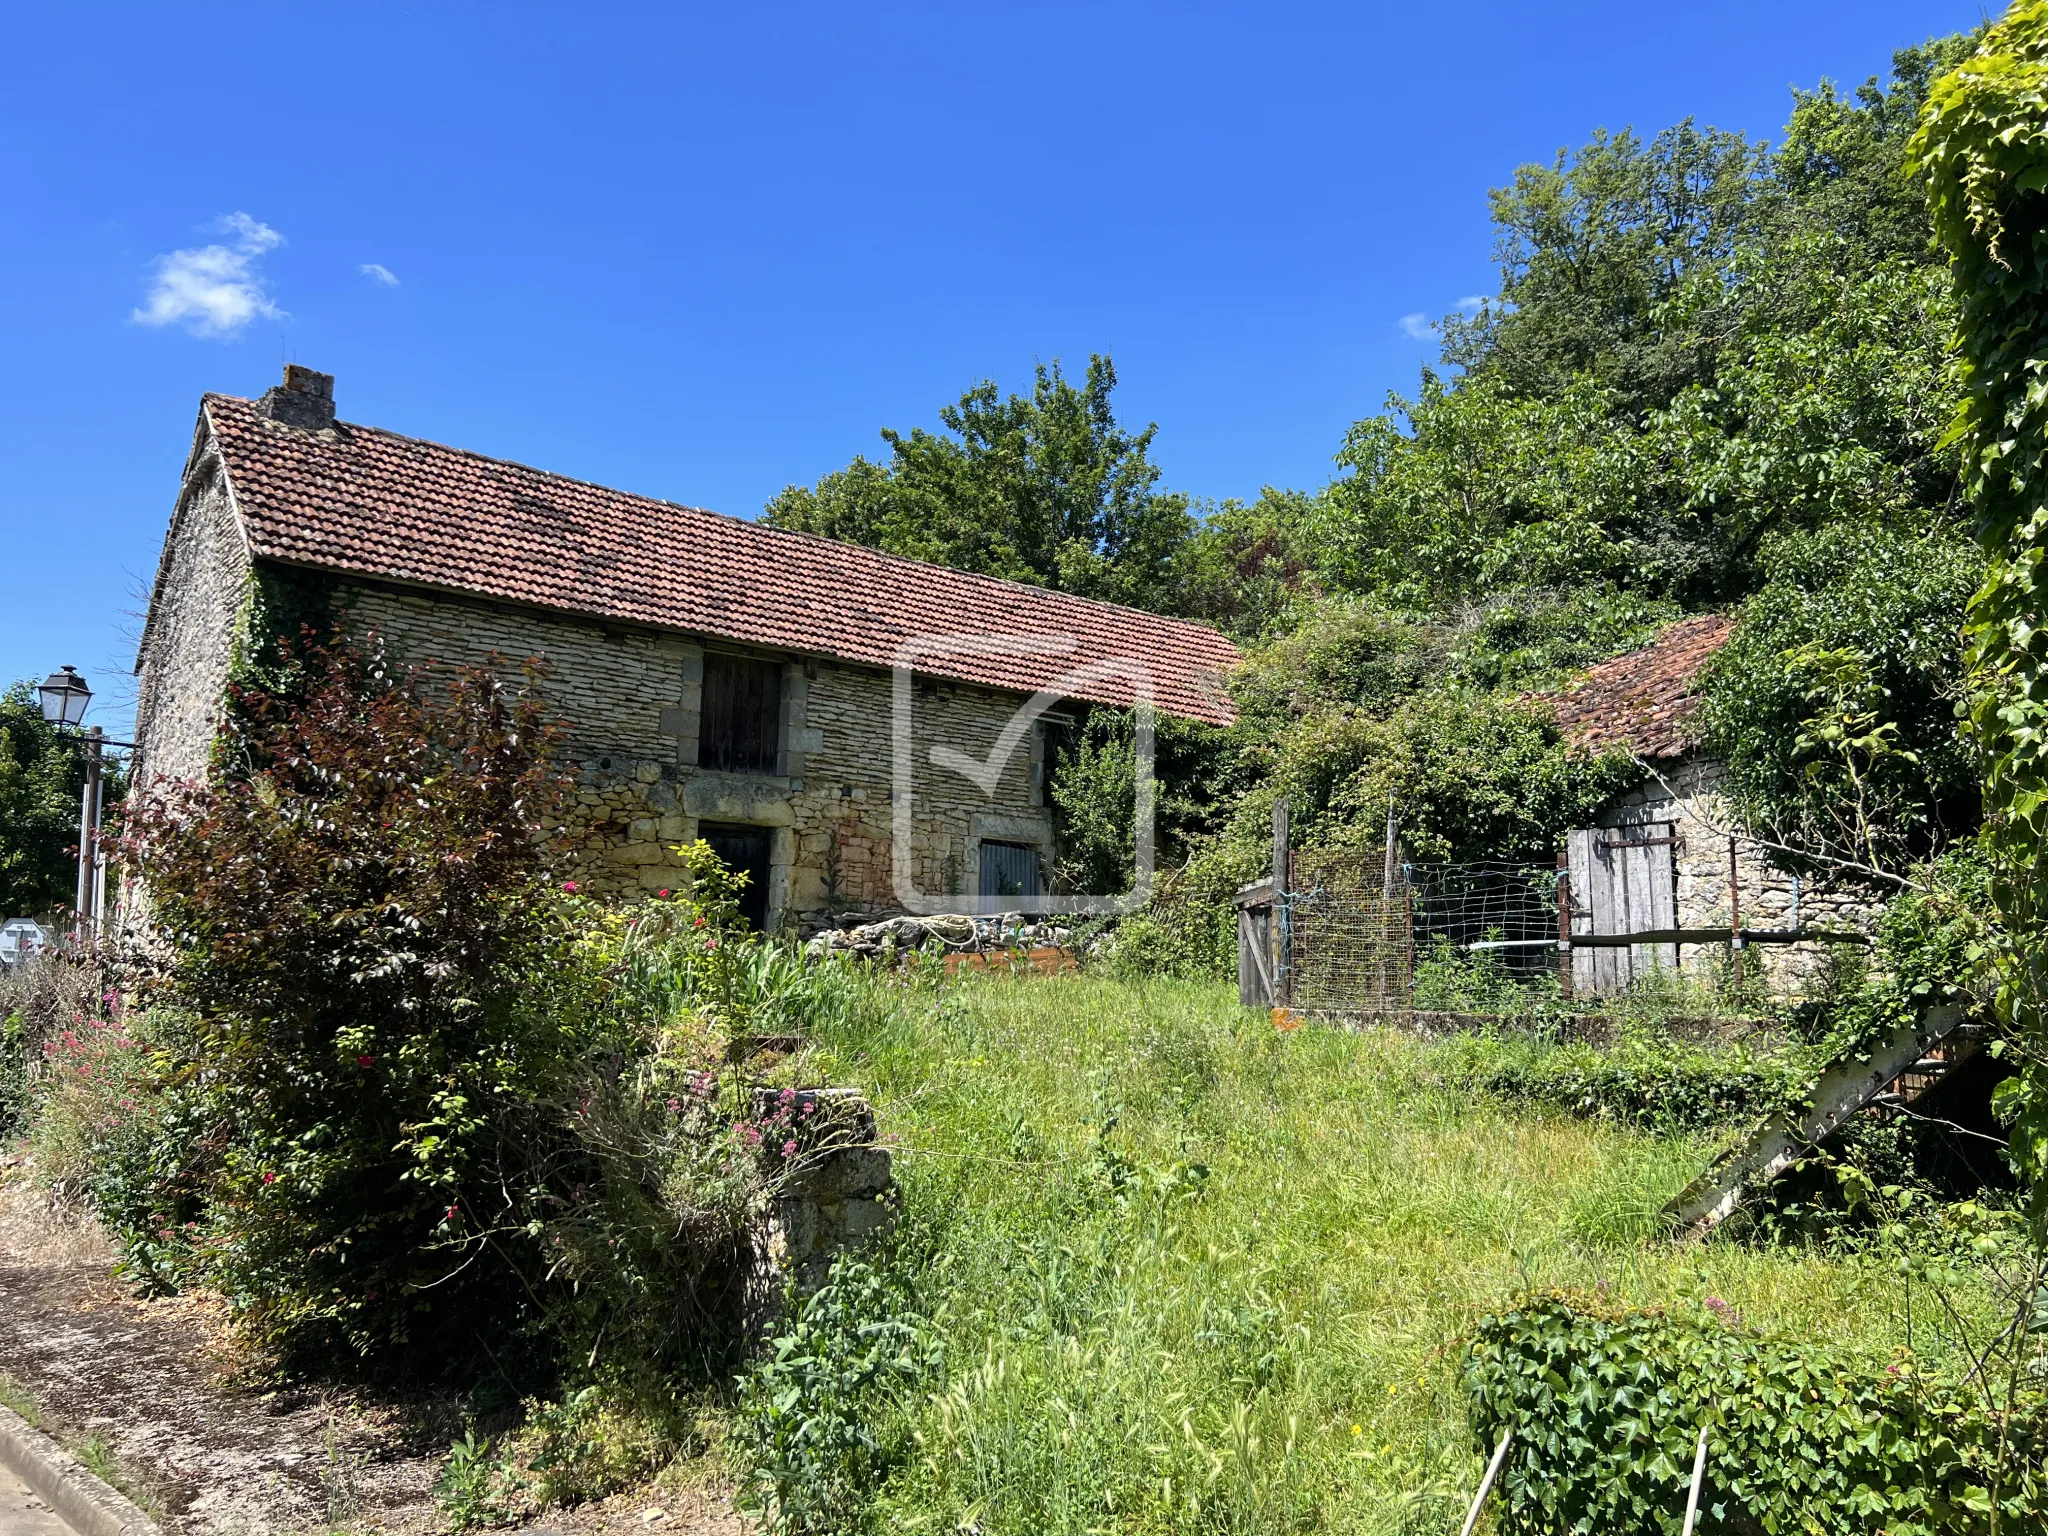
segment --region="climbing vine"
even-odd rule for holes
[[[1466,1355],[1464,1381],[1479,1449],[1490,1450],[1505,1430],[1515,1435],[1498,1484],[1498,1529],[1507,1533],[1678,1532],[1685,1507],[1697,1435],[1707,1430],[1708,1456],[1697,1529],[1704,1533],[1748,1531],[1834,1533],[1889,1532],[1899,1536],[2041,1529],[2044,1425],[2035,1411],[2016,1411],[1990,1391],[1961,1389],[1933,1378],[1907,1353],[1882,1366],[1802,1340],[1779,1339],[1751,1328],[1725,1303],[1711,1296],[1697,1309],[1636,1311],[1595,1296],[1555,1292],[1530,1296],[1478,1325]]]
[[[2024,1058],[2024,1070],[2001,1091],[1999,1108],[2012,1117],[2012,1156],[2032,1190],[2036,1233],[2048,1230],[2048,943],[2048,632],[2041,620],[2048,551],[2048,184],[2048,2],[2023,0],[1986,34],[1978,51],[1934,87],[1910,151],[1910,164],[1926,179],[1936,234],[1951,254],[1959,302],[1958,347],[1966,395],[1951,436],[1960,442],[1988,568],[1968,610],[1967,637],[1972,679],[1970,719],[1984,763],[1987,834],[1994,865],[1993,896],[2010,940],[1989,957],[1999,973],[2001,1015],[2009,1021]]]

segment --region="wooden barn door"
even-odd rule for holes
[[[1677,926],[1674,851],[1677,827],[1671,822],[1648,822],[1626,827],[1590,829],[1569,833],[1568,848],[1573,934],[1610,935],[1672,929]],[[1676,970],[1677,945],[1669,943],[1574,949],[1572,957],[1574,991],[1580,995],[1603,995],[1626,991],[1631,983],[1659,969]]]

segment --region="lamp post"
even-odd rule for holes
[[[102,749],[106,746],[129,747],[133,744],[105,738],[99,726],[83,730],[86,764],[86,780],[82,795],[79,846],[79,867],[75,906],[82,931],[90,936],[97,924],[104,898],[104,865],[97,848],[103,798]],[[92,694],[84,679],[68,664],[52,675],[38,689],[43,718],[58,729],[79,730]]]

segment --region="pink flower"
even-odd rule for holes
[[[572,894],[576,893],[578,889],[578,884],[575,880],[563,881],[561,888],[564,892]]]
[[[785,1157],[795,1156],[797,1148],[797,1142],[793,1139],[788,1139],[783,1143],[782,1152]]]
[[[276,1176],[273,1171],[265,1171],[262,1176],[262,1182],[267,1185],[275,1182]]]
[[[671,893],[669,889],[663,887],[658,893],[658,898],[665,898],[669,897]]]
[[[680,1100],[675,1098],[670,1098],[665,1101],[667,1109],[672,1113],[678,1113],[680,1110]]]
[[[706,924],[706,919],[701,915],[694,918],[694,926],[698,928],[703,928]]]
[[[368,1054],[361,1054],[356,1059],[356,1064],[362,1068],[368,1068],[374,1064],[374,1057]]]
[[[457,1218],[459,1210],[458,1206],[450,1205],[445,1212],[445,1219],[451,1221]]]

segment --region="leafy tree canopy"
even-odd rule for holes
[[[43,720],[32,683],[23,680],[0,693],[0,918],[42,914],[73,901],[76,887],[76,849],[85,767],[80,748]],[[108,800],[118,798],[119,774],[112,773],[107,783]]]
[[[860,458],[809,487],[789,486],[768,505],[765,520],[776,527],[815,533],[963,569],[1132,605],[1169,610],[1176,606],[1175,561],[1194,528],[1186,497],[1158,490],[1160,472],[1148,457],[1156,425],[1131,434],[1118,423],[1110,400],[1117,378],[1109,358],[1095,355],[1080,386],[1066,379],[1058,362],[1037,367],[1031,395],[1001,395],[993,381],[982,382],[939,411],[944,432],[882,430],[892,455],[886,464]]]

